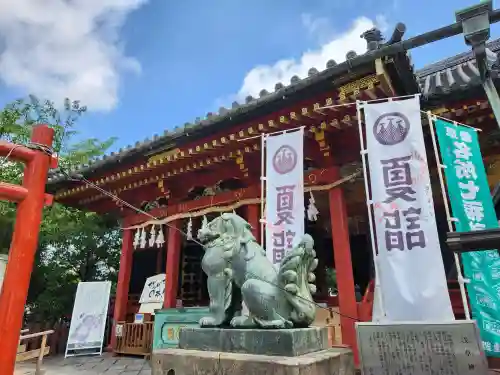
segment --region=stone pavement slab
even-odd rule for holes
[[[106,352],[101,356],[75,357],[70,357],[65,359],[61,356],[51,357],[45,357],[42,368],[46,375],[151,375],[151,369],[149,361],[140,358],[118,357],[114,357]],[[15,375],[35,375],[35,361],[19,363],[16,366]]]

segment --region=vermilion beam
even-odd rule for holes
[[[0,333],[1,341],[0,360],[0,375],[10,375],[14,373],[15,362],[19,339],[19,332],[21,331],[25,306],[35,255],[38,244],[38,238],[42,215],[42,210],[45,203],[45,187],[48,171],[52,157],[42,151],[28,150],[22,147],[18,147],[10,153],[16,158],[30,159],[24,171],[23,186],[27,191],[25,198],[19,202],[6,271],[0,296]],[[55,131],[44,124],[33,128],[31,142],[51,148]],[[5,150],[12,150],[12,147],[2,143],[1,153],[5,154]]]
[[[0,156],[5,156],[9,155],[9,160],[13,160],[25,162],[30,162],[36,156],[36,151],[33,150],[27,147],[18,145],[3,141],[0,141]]]
[[[5,200],[12,202],[18,203],[25,199],[28,193],[28,191],[25,187],[13,184],[8,183],[0,182],[0,199]]]

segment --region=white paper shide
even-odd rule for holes
[[[454,319],[450,301],[436,224],[433,200],[421,121],[418,96],[410,99],[363,105],[366,123],[366,135],[375,230],[378,252],[376,258],[380,281],[380,291],[382,298],[385,319],[389,321],[403,321],[450,320]]]
[[[301,240],[304,234],[304,201],[303,190],[304,186],[303,179],[303,139],[304,133],[302,127],[299,130],[274,136],[266,137],[266,249],[266,253],[269,260],[277,267],[287,252]]]

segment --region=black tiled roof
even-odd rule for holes
[[[210,131],[216,131],[212,127],[217,126],[268,106],[284,98],[290,97],[305,89],[326,81],[339,78],[352,71],[353,67],[373,62],[375,59],[370,52],[383,46],[380,40],[380,32],[376,30],[371,30],[361,36],[367,40],[368,50],[365,54],[358,56],[352,50],[346,54],[346,61],[339,64],[332,60],[327,62],[326,69],[320,72],[315,67],[311,67],[308,72],[308,77],[302,79],[294,75],[287,86],[280,82],[276,83],[274,93],[261,89],[258,99],[248,95],[244,103],[233,102],[230,108],[221,107],[217,113],[208,113],[205,119],[198,118],[192,123],[186,123],[180,127],[176,127],[172,130],[166,130],[162,136],[156,135],[151,139],[146,139],[142,142],[137,142],[134,146],[130,145],[125,148],[79,166],[73,172],[84,174],[94,172],[140,156],[155,151],[160,151],[166,145],[176,142],[181,138],[206,131],[210,126]],[[424,98],[437,97],[461,90],[466,90],[473,86],[480,86],[479,72],[472,52],[466,52],[432,64],[417,71],[415,76]],[[497,65],[500,51],[500,38],[488,43],[487,55],[490,65]],[[67,179],[66,175],[56,169],[49,176],[49,186],[56,184]]]
[[[345,63],[338,64],[333,60],[329,60],[326,65],[326,69],[320,72],[314,66],[308,70],[308,77],[302,79],[296,75],[292,76],[288,86],[280,82],[275,84],[275,90],[271,93],[264,89],[260,91],[258,99],[248,95],[243,103],[233,102],[230,108],[220,107],[218,113],[209,112],[204,119],[197,117],[193,123],[188,122],[171,130],[165,130],[163,135],[156,134],[152,137],[120,149],[116,152],[112,152],[108,155],[103,155],[100,159],[91,160],[86,164],[81,165],[71,172],[82,173],[91,173],[105,166],[112,165],[135,156],[151,152],[172,143],[185,136],[190,136],[216,124],[232,119],[295,93],[305,88],[328,79],[336,78],[348,71],[349,65]],[[49,186],[60,181],[66,180],[66,175],[56,170],[49,172],[48,184]],[[346,59],[354,59],[358,56],[353,50],[346,54]]]
[[[447,94],[459,90],[465,90],[473,86],[480,85],[480,79],[479,72],[472,50],[443,60],[432,64],[416,72],[416,74],[421,91],[424,97],[429,97],[442,94]],[[497,39],[487,44],[487,57],[490,65],[496,64],[498,59],[497,55],[500,51],[500,39]]]
[[[212,126],[231,121],[244,115],[283,99],[288,98],[306,88],[313,87],[317,84],[341,78],[360,65],[372,63],[376,57],[371,56],[370,52],[395,42],[391,39],[384,44],[382,34],[376,29],[371,29],[360,36],[367,41],[367,53],[358,56],[355,51],[349,51],[346,55],[346,61],[338,64],[333,60],[329,60],[326,64],[325,70],[320,71],[315,67],[311,67],[308,71],[308,77],[301,78],[296,75],[291,78],[288,86],[280,82],[276,83],[274,91],[270,93],[264,89],[260,91],[258,99],[248,95],[243,103],[233,102],[230,108],[221,107],[217,113],[208,113],[205,119],[198,118],[192,123],[186,123],[182,126],[176,127],[172,130],[166,130],[162,136],[154,135],[152,139],[146,139],[142,142],[138,142],[133,146],[131,145],[98,159],[89,161],[89,163],[78,166],[75,170],[66,172],[83,174],[92,173],[125,161],[124,159],[131,160],[147,153],[155,152],[187,135],[192,136],[196,133],[203,132],[206,128],[211,127],[210,131],[215,131]],[[60,171],[56,170],[49,173],[48,186],[53,186],[59,182],[67,181],[67,176]],[[404,29],[404,24],[398,24],[396,28]]]

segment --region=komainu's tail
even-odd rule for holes
[[[315,319],[316,306],[311,296],[316,292],[315,277],[314,271],[318,265],[318,261],[314,247],[314,240],[310,235],[305,234],[301,242],[284,257],[280,265],[278,278],[280,287],[286,291],[286,296],[287,300],[292,306],[291,320],[293,321],[295,327],[308,327]]]

